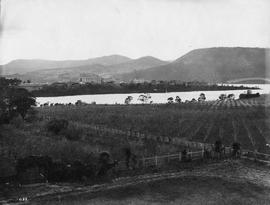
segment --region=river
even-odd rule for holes
[[[82,95],[67,96],[49,97],[37,97],[36,100],[38,105],[46,103],[65,103],[63,104],[71,103],[75,103],[78,99],[86,103],[90,103],[94,102],[97,104],[123,104],[127,96],[133,96],[133,99],[130,104],[140,104],[141,102],[136,99],[143,93],[128,93],[124,94],[104,94]],[[197,91],[179,92],[157,93],[149,93],[152,98],[148,102],[153,101],[153,103],[167,103],[167,99],[170,97],[176,98],[174,97],[178,96],[183,100],[181,101],[190,100],[193,98],[198,99],[200,93],[204,93],[206,97],[206,100],[211,100],[209,101],[216,100],[222,94],[234,94],[236,98],[242,93],[246,92],[246,90],[227,90],[225,91],[220,90],[216,91]],[[222,84],[225,85],[231,85],[240,86],[242,85],[246,87],[257,87],[261,90],[252,90],[253,93],[268,94],[270,93],[270,84]]]

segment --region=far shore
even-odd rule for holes
[[[77,89],[69,88],[53,87],[49,86],[41,89],[32,91],[32,94],[36,97],[60,97],[69,96],[86,95],[119,94],[132,94],[155,93],[165,93],[180,92],[207,91],[217,91],[240,90],[250,90],[248,89],[257,90],[261,90],[261,88],[257,87],[238,86],[222,84],[222,85],[197,86],[185,87],[169,87],[165,89],[155,89],[151,88],[141,89],[124,89],[120,87],[103,87],[105,88],[99,87],[94,90],[95,89],[75,88]]]

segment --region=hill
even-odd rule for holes
[[[199,80],[197,81],[216,82],[224,82],[231,80],[242,78],[258,77],[265,78],[266,76],[266,58],[269,58],[269,53],[270,49],[256,48],[243,48],[237,47],[233,48],[223,47],[211,48],[197,49],[192,51],[170,63],[162,66],[155,67],[141,71],[134,72],[123,75],[121,77],[126,80],[137,78],[142,78],[148,80],[171,80],[192,81]]]
[[[111,56],[106,56],[94,58],[92,58],[84,60],[63,60],[59,61],[51,60],[29,59],[20,59],[12,61],[9,63],[0,67],[0,72],[1,74],[1,70],[4,75],[10,75],[18,73],[19,74],[23,74],[29,72],[41,70],[46,69],[61,68],[74,67],[87,66],[95,64],[98,64],[106,66],[125,62],[131,60],[130,58],[124,56],[118,55],[109,55]]]
[[[94,64],[90,65],[86,65],[74,67],[47,69],[30,72],[20,75],[14,75],[14,77],[16,77],[25,81],[26,80],[31,80],[31,82],[43,83],[48,82],[53,83],[51,82],[64,81],[78,81],[80,73],[87,73],[100,74],[108,72],[108,69],[103,65],[97,64]]]
[[[225,47],[218,47],[216,48],[211,48],[197,49],[192,51],[170,63],[150,56],[134,59],[118,55],[114,55],[84,60],[51,61],[45,60],[16,60],[2,66],[3,73],[7,75],[18,73],[18,77],[24,80],[29,79],[36,82],[50,82],[70,80],[77,80],[79,73],[92,73],[127,81],[133,80],[135,78],[141,78],[147,80],[169,80],[192,81],[202,81],[214,83],[219,82],[225,82],[243,78],[267,78],[267,72],[266,59],[269,58],[270,49],[259,48]]]
[[[68,81],[77,81],[80,73],[91,73],[100,75],[110,77],[114,76],[116,74],[136,71],[149,68],[163,65],[168,63],[166,62],[150,56],[148,56],[136,59],[130,59],[127,61],[123,62],[124,60],[117,57],[113,60],[112,56],[108,57],[101,57],[98,61],[96,58],[95,62],[100,62],[102,63],[93,64],[81,65],[69,67],[73,62],[70,64],[66,63],[69,61],[62,62],[63,64],[57,62],[60,66],[56,68],[44,69],[39,69],[34,71],[21,74],[17,75],[13,74],[8,77],[16,77],[23,80],[30,80],[33,82],[43,83],[45,82]],[[78,63],[83,63],[81,62],[75,62]]]
[[[142,70],[150,68],[165,65],[169,63],[161,60],[151,56],[147,56],[136,59],[132,60],[122,63],[109,66],[108,68],[111,74],[112,73],[126,73],[128,72]]]

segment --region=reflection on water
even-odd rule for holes
[[[74,103],[78,100],[88,103],[96,102],[96,104],[123,104],[127,96],[132,96],[133,98],[130,104],[138,104],[142,102],[137,100],[141,93],[127,93],[125,94],[106,94],[84,95],[67,96],[53,97],[37,97],[38,104],[43,104],[48,102],[51,103],[63,103],[65,104],[70,103]],[[176,98],[174,97],[178,96],[183,100],[181,101],[190,100],[193,98],[198,99],[199,95],[203,92],[206,96],[206,100],[217,100],[220,94],[233,94],[237,97],[242,93],[246,92],[246,90],[230,90],[222,91],[198,91],[180,92],[158,93],[150,93],[152,103],[167,103],[167,99],[170,97]],[[262,90],[251,90],[255,93],[259,92],[261,94],[266,94],[270,93],[270,84],[237,84],[238,87],[242,85],[246,87],[257,87]],[[225,85],[233,85],[231,84],[222,84]]]

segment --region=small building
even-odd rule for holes
[[[147,82],[147,81],[141,78],[136,78],[132,80],[131,83],[135,83],[135,84]]]
[[[18,86],[22,88],[23,88],[31,92],[31,91],[38,90],[42,89],[44,85],[47,85],[45,84],[31,83],[23,83]]]
[[[107,76],[103,75],[105,76],[102,76],[102,82],[105,83],[112,83],[112,85],[115,81],[116,83],[116,79],[111,76],[105,75]]]
[[[100,84],[102,83],[102,79],[99,75],[88,73],[82,73],[84,74],[80,74],[79,81],[81,83],[89,83]]]

